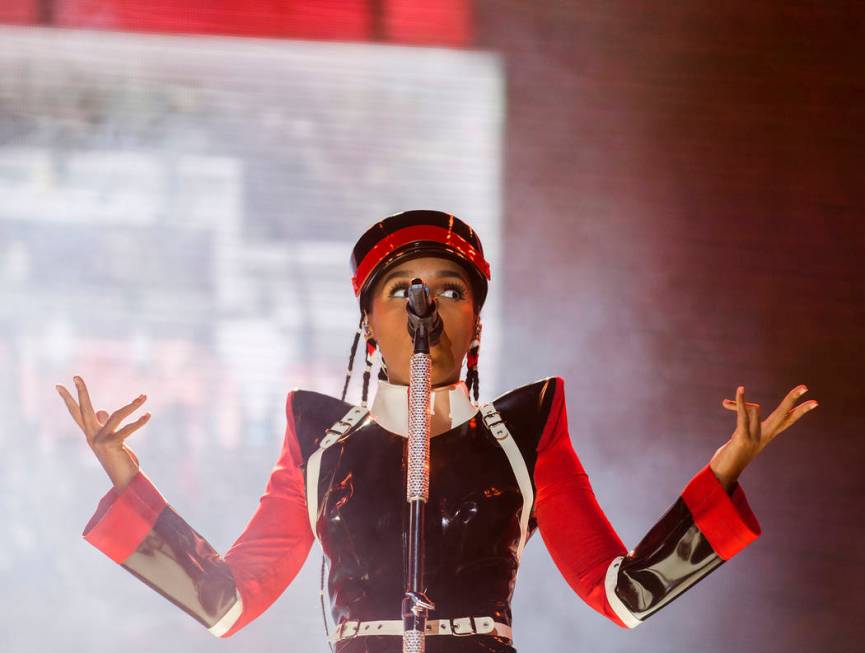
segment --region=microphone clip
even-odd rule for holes
[[[443,324],[437,310],[437,304],[435,300],[430,298],[429,287],[419,278],[414,278],[408,289],[408,299],[406,303],[406,308],[408,316],[407,325],[408,332],[414,342],[414,352],[429,353],[429,348],[438,343],[443,329]]]

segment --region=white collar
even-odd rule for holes
[[[408,437],[408,385],[393,384],[379,379],[377,391],[370,410],[370,414],[373,420],[386,430]],[[467,421],[477,413],[479,408],[470,402],[468,388],[463,380],[450,385],[433,388],[430,397],[431,411],[434,415],[436,400],[440,405],[444,398],[445,405],[449,406],[450,428],[454,428]],[[443,398],[440,393],[446,393]]]

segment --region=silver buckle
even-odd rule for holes
[[[351,428],[352,424],[343,420],[340,420],[329,427],[326,432],[329,434],[333,433],[338,435],[342,435]]]
[[[320,446],[327,447],[339,440],[358,423],[361,418],[368,410],[359,406],[354,406],[349,413],[325,430],[325,434],[320,443]]]
[[[500,440],[506,439],[509,435],[507,428],[498,411],[492,412],[495,410],[490,403],[487,409],[490,412],[483,412],[483,421],[495,437]]]
[[[451,626],[451,634],[455,636],[467,636],[477,634],[471,617],[464,617],[462,618],[451,618],[449,619]],[[467,632],[458,630],[458,626],[465,626],[471,629]]]
[[[328,447],[335,442],[336,442],[343,438],[346,432],[350,430],[351,424],[341,421],[336,424],[326,429],[325,434],[320,443],[320,446]]]
[[[481,410],[485,424],[488,426],[501,421],[500,416],[498,412],[492,404],[488,404],[483,406]],[[500,418],[494,422],[492,420],[497,417]]]
[[[365,414],[369,412],[369,409],[358,405],[356,405],[351,409],[349,414],[351,418],[356,420]]]

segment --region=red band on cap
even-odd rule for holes
[[[374,245],[359,264],[352,279],[355,296],[359,295],[360,290],[369,275],[380,262],[389,254],[398,248],[413,241],[431,241],[443,244],[458,252],[475,266],[486,278],[490,280],[490,270],[489,265],[480,252],[476,249],[466,240],[447,228],[430,225],[415,225],[399,229],[390,234]]]

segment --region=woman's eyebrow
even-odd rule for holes
[[[393,278],[413,278],[417,275],[409,271],[403,270],[392,271],[392,272],[385,276],[382,282],[383,285]],[[454,277],[459,279],[465,281],[463,276],[460,272],[453,270],[445,269],[443,270],[439,270],[433,275],[437,278],[441,278]]]

